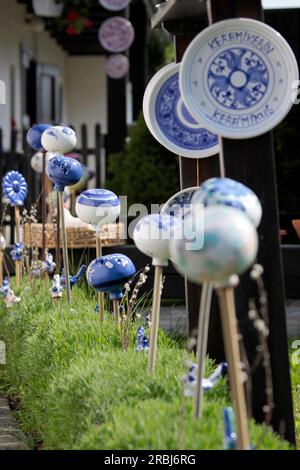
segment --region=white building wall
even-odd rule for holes
[[[67,59],[67,71],[66,75],[67,91],[67,114],[72,124],[77,130],[82,123],[88,124],[88,138],[89,146],[94,146],[94,128],[96,123],[100,123],[102,127],[102,132],[106,134],[107,128],[107,92],[105,68],[105,58],[101,56],[69,56]]]
[[[0,0],[0,80],[4,81],[6,85],[6,105],[0,105],[0,126],[3,130],[4,138],[4,149],[9,148],[10,128],[11,91],[10,75],[12,65],[15,70],[15,83],[14,96],[15,105],[14,116],[18,130],[22,127],[21,104],[21,47],[25,48],[31,52],[36,60],[42,63],[50,63],[58,65],[62,74],[62,79],[64,82],[66,58],[66,54],[56,43],[50,36],[48,32],[44,31],[38,33],[30,31],[30,26],[25,23],[26,12],[25,7],[17,3],[16,0]]]

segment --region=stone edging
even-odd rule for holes
[[[3,397],[0,397],[0,450],[24,450],[28,449],[26,442],[26,438],[24,434],[20,429],[17,420],[13,416],[7,399]]]

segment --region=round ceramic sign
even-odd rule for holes
[[[130,2],[130,0],[99,0],[100,5],[104,7],[106,9],[110,11],[118,11],[126,8]]]
[[[143,103],[143,110],[146,123],[150,131],[157,140],[170,151],[183,156],[191,158],[201,158],[210,156],[218,153],[219,149],[218,137],[209,131],[201,124],[201,120],[195,120],[188,111],[182,99],[179,88],[179,72],[180,64],[173,63],[166,66],[157,73],[150,81],[145,92]]]
[[[209,130],[225,137],[236,139],[251,138],[262,134],[272,129],[283,120],[292,106],[295,95],[294,87],[299,78],[298,66],[294,55],[290,47],[283,37],[272,28],[259,21],[242,18],[221,21],[207,28],[194,39],[186,51],[183,58],[180,73],[180,88],[182,96],[187,107],[195,119],[199,119]]]
[[[129,70],[129,63],[128,59],[125,55],[121,54],[113,54],[107,58],[106,65],[106,72],[109,77],[115,79],[120,79],[126,76]]]
[[[126,19],[122,17],[116,16],[110,18],[103,22],[99,29],[99,41],[102,47],[108,51],[114,53],[122,52],[130,47],[134,39],[135,34],[134,29],[131,23]]]

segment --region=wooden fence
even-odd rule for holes
[[[27,130],[12,130],[10,138],[10,147],[9,151],[3,151],[3,132],[0,127],[0,178],[2,183],[2,179],[7,171],[15,170],[21,172],[28,183],[30,188],[27,200],[25,206],[28,211],[32,204],[40,200],[41,190],[41,175],[32,170],[30,163],[31,158],[35,152],[28,145],[26,141],[26,136]],[[78,136],[78,140],[81,144],[81,148],[76,148],[76,152],[82,155],[82,165],[89,166],[94,169],[95,187],[100,187],[104,185],[106,180],[105,151],[106,136],[101,133],[101,124],[96,124],[94,130],[94,147],[88,147],[88,129],[86,125],[82,124],[79,131],[75,129]],[[3,224],[5,226],[9,225],[11,226],[9,243],[13,243],[14,225],[12,208],[7,208]],[[0,217],[2,221],[4,207],[2,193],[2,184],[0,186]],[[40,209],[38,204],[38,210]]]

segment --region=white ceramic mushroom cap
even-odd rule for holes
[[[225,282],[233,275],[239,275],[246,271],[255,261],[258,249],[258,237],[254,225],[244,213],[237,209],[225,206],[214,206],[204,209],[204,220],[198,220],[196,224],[193,215],[188,216],[183,222],[183,236],[170,241],[170,257],[176,268],[180,273],[194,283],[201,284],[205,282]]]
[[[109,190],[105,189],[91,189],[85,191],[78,196],[75,209],[78,217],[84,222],[100,228],[105,224],[114,223],[120,215],[120,201],[116,194]]]
[[[170,255],[169,247],[170,241],[174,236],[176,229],[181,223],[179,219],[173,216],[165,214],[154,214],[143,217],[137,224],[133,233],[133,239],[138,249],[145,254],[152,258],[152,264],[155,266],[167,266]]]
[[[72,151],[76,147],[77,143],[77,139],[76,134],[74,130],[68,127],[62,126],[52,126],[45,130],[43,134],[41,139],[42,145],[45,150],[49,152],[58,152],[62,154],[68,153]]]

